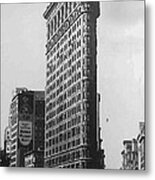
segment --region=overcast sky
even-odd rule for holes
[[[98,19],[97,28],[98,42],[97,46],[98,50],[97,60],[98,64],[98,91],[101,95],[101,117],[100,117],[102,129],[103,145],[106,157],[105,161],[107,168],[120,168],[121,164],[121,159],[122,141],[125,139],[130,139],[136,137],[138,132],[138,122],[144,120],[144,36],[144,1],[119,1],[117,2],[100,2],[100,16]],[[29,89],[44,89],[45,85],[45,67],[46,59],[45,54],[46,32],[46,25],[42,15],[47,5],[48,4],[43,3],[39,4],[4,4],[1,8],[1,116],[2,142],[3,140],[3,132],[8,120],[9,107],[11,100],[13,90],[17,87],[26,87]],[[107,117],[110,121],[106,121]]]

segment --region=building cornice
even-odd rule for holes
[[[50,3],[47,7],[43,15],[44,18],[47,19],[48,19],[48,18],[50,14],[58,4],[58,2],[52,2],[54,3]]]

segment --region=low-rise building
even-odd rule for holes
[[[127,140],[123,141],[124,149],[121,154],[122,154],[123,161],[122,164],[122,169],[137,170],[138,168],[138,148],[136,139],[132,139],[134,140]]]
[[[34,167],[44,167],[44,152],[42,151],[31,151],[25,154],[25,167],[31,168]]]
[[[139,124],[140,132],[137,138],[137,139],[139,146],[139,169],[144,170],[145,170],[145,126],[144,122],[140,122]]]
[[[140,133],[138,134],[137,138],[135,138],[131,140],[124,140],[123,142],[124,148],[122,152],[121,151],[122,159],[122,165],[121,169],[128,170],[145,170],[145,126],[144,122],[140,122],[139,125],[140,129]]]
[[[5,129],[4,138],[4,154],[6,162],[6,165],[9,166],[10,166],[10,162],[11,152],[11,130],[9,126],[8,125]]]
[[[45,109],[44,91],[33,91],[29,90],[26,88],[17,88],[15,93],[12,99],[10,109],[10,118],[11,140],[11,167],[24,167],[25,165],[25,154],[30,151],[38,151],[43,153],[44,147],[44,119]]]

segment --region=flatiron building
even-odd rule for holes
[[[47,30],[46,59],[47,63],[46,72],[46,93],[45,97],[46,105],[45,115],[46,113],[45,124],[45,151],[44,158],[46,167],[73,168],[101,168],[101,161],[100,159],[101,153],[99,153],[98,142],[99,141],[98,134],[97,109],[97,65],[96,61],[97,49],[97,40],[96,29],[97,19],[99,16],[99,2],[55,2],[49,4],[44,13],[44,17],[46,20]]]

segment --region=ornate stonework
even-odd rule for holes
[[[47,50],[46,54],[47,58],[46,104],[46,112],[45,155],[45,166],[50,167],[77,168],[103,168],[103,163],[101,166],[101,153],[97,148],[98,139],[97,138],[98,129],[96,119],[96,110],[97,88],[96,81],[97,83],[96,62],[96,47],[97,43],[96,36],[96,21],[99,14],[99,2],[64,2],[62,3],[51,3],[47,8],[44,14],[44,16],[47,21],[47,44],[46,46]]]

